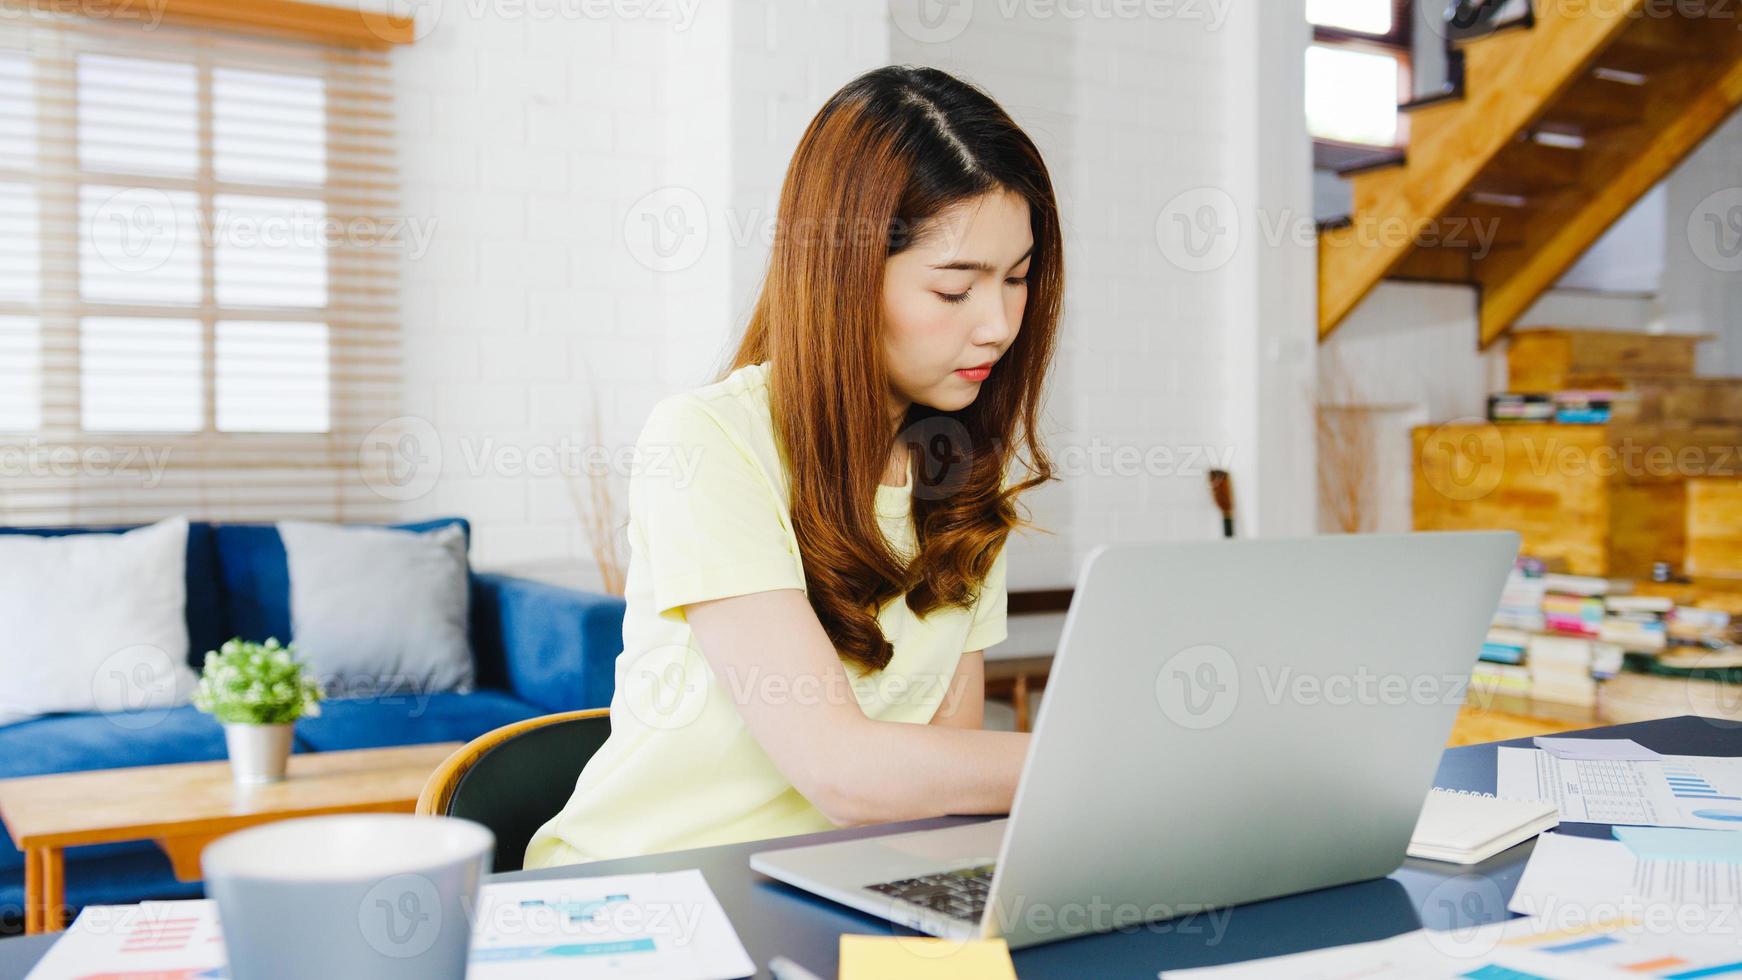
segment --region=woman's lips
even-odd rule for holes
[[[971,369],[959,369],[954,372],[955,375],[969,381],[976,382],[984,381],[989,376],[991,369],[991,365],[987,365],[982,367]]]

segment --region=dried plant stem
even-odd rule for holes
[[[1371,408],[1362,403],[1353,377],[1331,350],[1321,352],[1321,380],[1316,417],[1318,448],[1318,479],[1322,512],[1329,512],[1335,528],[1344,533],[1361,533],[1372,530],[1375,522],[1376,486],[1376,429]]]
[[[569,488],[579,518],[585,531],[603,592],[613,595],[623,595],[627,571],[622,531],[626,526],[626,518],[620,519],[609,467],[587,466],[583,472],[584,490],[579,481],[570,479]],[[596,387],[589,385],[590,412],[589,423],[589,437],[593,446],[604,446],[602,427]]]

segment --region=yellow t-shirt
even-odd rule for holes
[[[609,739],[583,769],[570,801],[532,837],[524,859],[527,869],[827,830],[834,826],[784,778],[743,724],[732,693],[755,689],[764,697],[845,697],[845,692],[760,676],[753,668],[741,677],[716,677],[705,662],[682,610],[686,604],[783,588],[806,589],[803,568],[789,513],[788,476],[774,436],[769,404],[768,363],[742,367],[720,381],[658,402],[639,436],[630,480],[624,650],[617,660]],[[987,648],[1006,638],[1005,554],[1001,549],[973,609],[948,608],[917,618],[898,596],[879,610],[879,624],[894,650],[886,669],[861,677],[850,667],[851,693],[869,718],[927,724],[949,689],[961,653]],[[904,556],[914,553],[910,471],[905,487],[878,486],[876,513],[886,536]]]

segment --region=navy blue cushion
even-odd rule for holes
[[[287,557],[275,524],[219,524],[213,528],[225,610],[230,635],[257,642],[274,636],[287,644],[293,640],[290,605],[290,588]],[[456,524],[466,533],[469,542],[469,523],[461,518],[441,518],[391,526],[398,529],[421,532]]]
[[[189,522],[186,567],[186,617],[189,633],[189,662],[196,670],[203,664],[204,652],[215,648],[234,633],[227,632],[214,543],[213,526],[202,522]],[[52,537],[90,533],[120,533],[140,525],[103,527],[0,527],[0,534],[15,534]]]
[[[213,719],[188,705],[174,709],[106,714],[51,715],[0,728],[0,778],[225,759],[226,754],[222,727]],[[156,848],[147,842],[76,848],[68,852],[91,857]],[[0,872],[20,872],[24,859],[7,836],[0,836]],[[8,879],[0,875],[0,887]]]
[[[298,746],[318,751],[328,751],[452,741],[467,741],[500,726],[545,714],[542,708],[501,691],[480,689],[472,693],[398,694],[372,698],[333,699],[322,703],[320,716],[298,720],[296,731]]]

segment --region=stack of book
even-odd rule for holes
[[[1528,712],[1527,700],[1531,692],[1531,677],[1529,668],[1521,664],[1505,664],[1483,660],[1478,662],[1472,672],[1467,702],[1484,709],[1494,708],[1523,714]]]
[[[1516,665],[1524,662],[1531,634],[1524,630],[1507,627],[1493,626],[1489,630],[1479,657],[1484,661],[1500,664]]]
[[[1617,395],[1611,391],[1559,391],[1554,394],[1554,421],[1563,424],[1603,424],[1609,422],[1612,414],[1612,407]]]
[[[1597,685],[1592,671],[1598,659],[1594,650],[1595,642],[1586,638],[1538,634],[1531,637],[1526,656],[1530,680],[1530,693],[1533,700],[1580,706],[1595,705]],[[1620,656],[1617,647],[1614,656]]]
[[[1545,593],[1542,602],[1544,628],[1552,632],[1582,636],[1600,636],[1606,612],[1605,597],[1613,593],[1622,593],[1630,590],[1629,583],[1596,577],[1559,574],[1547,574],[1543,579]]]
[[[1668,636],[1666,619],[1676,607],[1669,597],[1624,595],[1606,597],[1604,601],[1606,614],[1599,633],[1601,639],[1619,646],[1626,652],[1653,654],[1663,651],[1667,645]]]
[[[1731,615],[1726,611],[1686,606],[1676,606],[1665,619],[1666,634],[1669,645],[1679,648],[1686,647],[1698,647],[1706,649],[1714,649],[1730,645]]]
[[[1540,631],[1545,628],[1543,602],[1546,590],[1545,581],[1540,572],[1540,566],[1528,559],[1522,559],[1510,575],[1503,590],[1493,624],[1497,627],[1528,631]]]
[[[1667,645],[1657,658],[1658,665],[1679,669],[1712,669],[1742,666],[1742,648],[1735,645],[1733,615],[1723,610],[1677,605],[1666,619]]]
[[[1488,420],[1497,424],[1516,423],[1602,424],[1611,421],[1615,402],[1625,396],[1621,393],[1604,390],[1568,390],[1548,393],[1534,392],[1506,392],[1491,394],[1488,398]]]
[[[1491,394],[1488,398],[1488,419],[1496,423],[1549,422],[1554,420],[1556,409],[1553,397],[1547,394],[1525,393],[1508,393]]]

